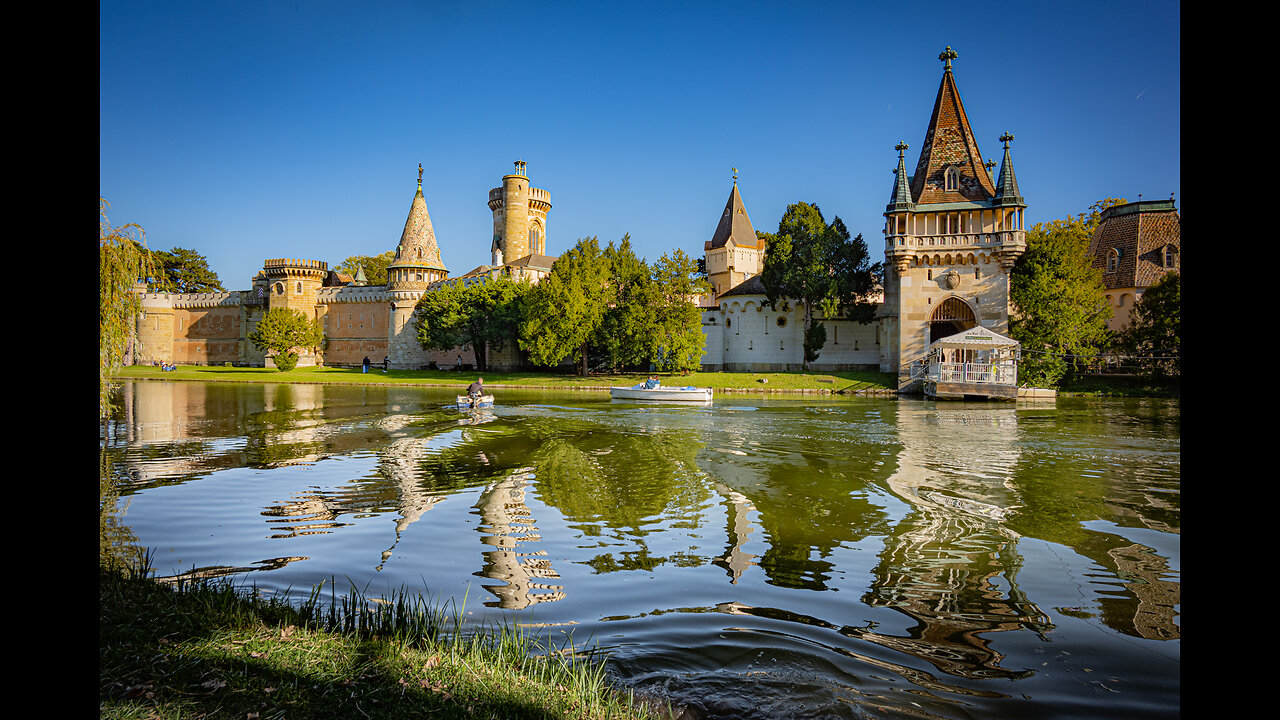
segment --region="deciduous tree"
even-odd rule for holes
[[[282,371],[290,370],[295,366],[298,359],[297,349],[317,350],[324,342],[324,334],[319,322],[308,318],[303,312],[286,308],[271,308],[261,319],[254,330],[249,332],[247,336],[257,349],[272,355],[277,368]]]
[[[506,276],[491,276],[482,281],[464,285],[457,283],[445,284],[424,294],[417,307],[419,341],[424,348],[445,350],[468,344],[473,350],[476,368],[481,372],[488,371],[489,350],[500,351],[506,343],[515,341],[518,335],[524,299],[531,287],[527,281],[516,281]]]
[[[386,285],[388,276],[388,267],[395,257],[395,251],[388,251],[374,256],[360,255],[350,256],[334,267],[335,271],[350,275],[354,277],[359,269],[363,269],[367,283],[372,286]]]
[[[1146,372],[1154,376],[1180,375],[1180,275],[1176,272],[1170,272],[1145,291],[1133,309],[1129,325],[1121,332],[1121,345],[1128,352],[1139,356],[1139,362]]]
[[[672,253],[664,255],[655,263],[645,305],[654,318],[649,338],[650,356],[660,371],[686,373],[700,367],[700,360],[704,353],[706,337],[701,326],[701,313],[695,299],[709,290],[709,284],[705,277],[698,275],[697,262],[677,248]]]
[[[1010,335],[1023,345],[1019,370],[1020,381],[1052,388],[1086,358],[1094,355],[1109,342],[1110,336],[1106,323],[1111,316],[1110,305],[1105,301],[1101,270],[1092,266],[1092,259],[1087,253],[1092,234],[1100,219],[1100,210],[1123,201],[1108,199],[1094,205],[1090,212],[1034,225],[1027,233],[1027,248],[1010,273],[1010,298],[1013,309],[1010,321]]]
[[[136,319],[141,309],[141,300],[132,290],[137,282],[157,274],[154,262],[145,245],[145,232],[141,226],[131,223],[116,227],[110,224],[107,213],[108,202],[100,197],[100,314],[100,347],[99,404],[100,416],[105,419],[111,412],[109,397],[110,377],[117,373],[136,340]]]

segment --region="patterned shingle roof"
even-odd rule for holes
[[[724,247],[730,239],[739,247],[748,247],[759,248],[762,243],[757,237],[756,233],[747,214],[735,181],[721,218],[711,240],[706,243],[704,249],[713,249]]]
[[[959,202],[964,201],[976,202],[987,201],[996,195],[996,190],[986,169],[961,99],[952,71],[950,62],[956,55],[949,47],[939,59],[946,59],[946,64],[915,172],[911,179],[911,199],[917,203]],[[953,166],[961,175],[958,190],[945,190],[945,171]]]
[[[388,268],[427,268],[447,271],[440,257],[440,253],[421,187],[421,178],[397,249],[396,256]]]
[[[1175,250],[1180,252],[1180,217],[1172,200],[1129,203],[1109,208],[1102,213],[1100,221],[1091,238],[1088,253],[1092,258],[1092,266],[1103,270],[1103,283],[1108,289],[1123,288],[1146,288],[1154,284],[1170,270],[1164,266],[1164,253],[1166,246],[1172,245]],[[1116,272],[1106,272],[1107,261],[1113,249],[1119,252]]]

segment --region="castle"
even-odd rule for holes
[[[874,322],[865,325],[845,318],[814,316],[827,326],[827,339],[813,370],[875,369],[902,374],[904,366],[922,357],[933,340],[979,326],[1007,335],[1009,320],[1009,270],[1025,249],[1025,204],[1015,176],[1009,147],[1014,135],[1005,132],[998,175],[992,174],[997,162],[983,158],[960,96],[952,66],[957,55],[949,46],[940,56],[944,70],[913,174],[907,172],[905,143],[898,143],[895,176],[885,211],[883,291]],[[467,348],[430,352],[419,345],[412,314],[421,296],[444,282],[473,282],[498,273],[535,282],[548,274],[556,258],[545,253],[551,193],[530,184],[525,163],[517,160],[514,171],[487,194],[493,217],[492,263],[451,278],[443,261],[421,188],[422,172],[385,286],[368,286],[331,272],[323,261],[300,259],[267,259],[248,291],[184,294],[143,292],[135,363],[268,365],[270,361],[246,339],[266,311],[277,306],[299,310],[320,321],[328,342],[322,352],[302,355],[299,365],[356,366],[366,357],[395,369],[453,367],[471,357]],[[756,235],[739,190],[735,167],[733,187],[712,237],[703,246],[711,293],[699,301],[706,340],[701,366],[707,370],[754,371],[793,370],[802,368],[803,306],[785,301],[769,308],[760,276],[767,247]],[[1170,207],[1141,204],[1108,209],[1095,240],[1120,304],[1135,299],[1143,287],[1135,274],[1155,261],[1167,270],[1177,259],[1177,241],[1152,244],[1136,228],[1168,225]],[[488,360],[493,370],[515,369],[522,363],[514,342]]]

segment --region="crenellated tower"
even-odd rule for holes
[[[891,197],[885,211],[885,302],[882,308],[881,371],[903,373],[903,366],[922,357],[933,340],[979,325],[1005,335],[1008,331],[1009,272],[1026,247],[1024,223],[1025,204],[1015,179],[1009,147],[1014,135],[1006,132],[999,138],[1005,148],[998,179],[990,174],[996,163],[983,160],[953,75],[952,61],[959,56],[949,46],[938,56],[944,63],[944,72],[913,176],[906,173],[905,143],[897,144],[898,160]]]
[[[503,177],[502,186],[489,190],[488,205],[493,214],[492,264],[496,266],[515,262],[531,255],[546,255],[547,215],[552,206],[550,192],[530,185],[525,161],[516,161],[513,173]]]

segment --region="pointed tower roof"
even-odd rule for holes
[[[913,210],[914,204],[911,199],[911,195],[905,165],[904,153],[909,147],[906,143],[900,142],[895,148],[898,152],[898,166],[894,171],[895,177],[894,189],[889,203],[886,208],[886,212],[893,212]]]
[[[1004,146],[1004,154],[999,176],[996,183],[997,191],[994,205],[1011,205],[1022,206],[1026,204],[1019,192],[1017,183],[1012,164],[1009,146],[1014,137],[1011,133],[1006,132],[999,138]]]
[[[951,63],[958,55],[949,46],[938,57],[945,62],[944,71],[928,128],[922,146],[921,153],[911,184],[912,200],[917,203],[988,201],[997,193],[984,164],[954,79]],[[947,191],[946,172],[953,168],[959,172],[958,188]]]
[[[417,189],[394,259],[388,268],[417,267],[446,270],[443,264],[421,186],[423,169],[420,163]]]
[[[737,186],[737,171],[734,167],[734,183],[723,213],[711,240],[706,242],[704,249],[715,249],[725,246],[731,239],[736,246],[757,248],[762,246],[762,242],[758,238],[746,211]]]

